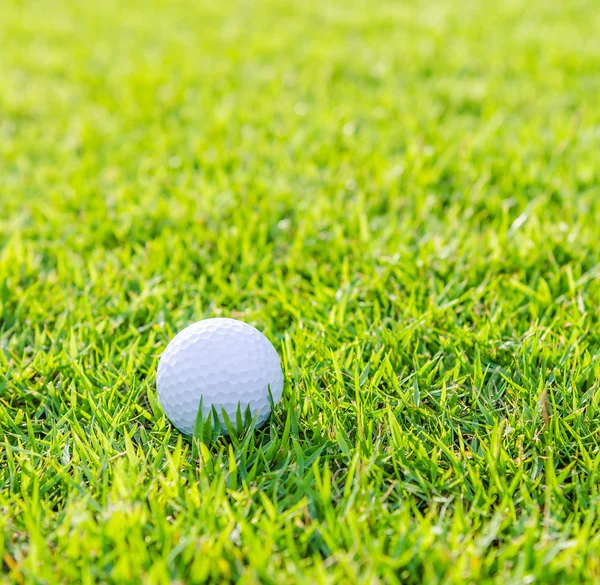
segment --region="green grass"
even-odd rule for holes
[[[125,2],[3,1],[0,9],[0,459],[0,583],[206,583],[337,584],[600,583],[600,8],[597,2],[524,1],[346,2],[237,1]],[[281,353],[286,379],[283,401],[265,428],[233,438],[194,446],[169,424],[156,401],[155,374],[158,358],[171,336],[194,320],[217,315],[238,317],[262,329]]]

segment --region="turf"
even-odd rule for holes
[[[600,5],[594,1],[357,1],[84,2],[5,0],[0,9],[0,451],[0,583],[215,583],[330,584],[600,583],[600,326]],[[286,380],[283,401],[263,429],[207,444],[186,440],[167,422],[157,402],[155,374],[158,358],[171,336],[194,320],[217,315],[240,318],[262,329],[281,353]]]

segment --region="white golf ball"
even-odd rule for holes
[[[283,375],[279,357],[274,347],[265,336],[252,326],[237,320],[226,318],[213,318],[197,322],[184,329],[173,338],[160,358],[157,374],[157,388],[159,400],[168,419],[184,434],[192,435],[201,401],[202,415],[206,420],[214,407],[221,423],[223,433],[227,434],[222,413],[223,408],[235,428],[238,406],[244,417],[248,406],[253,416],[257,416],[257,426],[265,422],[271,413],[270,395],[274,404],[280,400],[283,388]]]

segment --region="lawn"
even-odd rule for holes
[[[0,14],[0,583],[291,584],[600,584],[600,4],[591,0],[433,1],[256,0],[115,2],[3,0]],[[281,357],[286,381],[282,402],[262,429],[206,444],[185,439],[166,419],[157,400],[155,377],[158,360],[171,337],[189,323],[211,316],[231,316],[255,325],[273,342]]]

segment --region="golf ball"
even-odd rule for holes
[[[157,388],[159,400],[168,419],[184,434],[192,435],[199,408],[202,402],[202,416],[207,419],[214,406],[220,422],[224,424],[222,410],[226,412],[232,424],[236,426],[236,415],[239,407],[243,417],[248,406],[253,416],[257,415],[257,426],[265,422],[270,415],[271,407],[270,395],[274,404],[280,400],[283,388],[283,375],[279,357],[274,347],[264,335],[249,324],[229,318],[213,318],[197,322],[184,329],[173,338],[160,358],[157,374]],[[223,425],[222,432],[227,435],[227,429]]]

